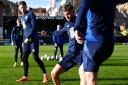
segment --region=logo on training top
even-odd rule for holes
[[[73,38],[74,38],[74,27],[71,27],[70,32],[70,37]]]

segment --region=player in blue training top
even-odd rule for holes
[[[83,64],[85,73],[86,81],[87,82],[86,85],[94,85],[96,84],[97,74],[99,67],[104,61],[110,57],[113,52],[114,45],[113,30],[113,23],[115,15],[115,8],[117,4],[127,2],[128,0],[82,0],[82,3],[78,13],[78,15],[76,19],[75,28],[75,37],[78,43],[83,43],[84,41],[83,59]],[[83,21],[86,16],[87,18],[87,27],[86,34],[85,38],[81,37],[81,35],[79,31],[80,29],[80,25]]]
[[[13,66],[16,67],[17,63],[18,53],[19,48],[20,50],[20,54],[21,62],[21,66],[23,66],[22,52],[22,48],[23,36],[23,31],[22,26],[20,20],[17,19],[16,21],[17,25],[13,27],[12,34],[11,32],[11,36],[12,46],[13,44],[15,49],[14,60],[15,62]]]
[[[43,73],[44,78],[42,82],[44,83],[48,82],[48,77],[46,73],[45,67],[43,63],[40,59],[38,54],[39,52],[39,46],[38,35],[36,25],[36,18],[34,14],[32,13],[34,12],[30,12],[26,10],[27,6],[25,1],[20,1],[18,5],[19,6],[18,8],[21,12],[23,16],[21,17],[21,21],[23,28],[23,60],[24,72],[24,76],[20,79],[15,81],[17,82],[28,81],[28,70],[29,66],[28,59],[30,53],[32,52],[33,57],[36,62],[40,67]]]
[[[59,75],[62,74],[62,73],[67,71],[76,65],[79,65],[77,66],[81,68],[79,68],[79,73],[81,81],[81,84],[84,84],[85,83],[85,79],[83,75],[84,72],[82,67],[84,67],[80,64],[82,64],[82,53],[83,45],[77,43],[74,37],[74,32],[75,16],[75,11],[74,7],[70,4],[65,4],[67,5],[64,5],[63,9],[64,17],[65,17],[67,21],[64,25],[64,27],[59,31],[57,31],[53,34],[56,35],[60,35],[66,32],[67,32],[69,39],[68,47],[68,51],[66,55],[62,58],[62,61],[61,61],[57,64],[56,65],[53,69],[51,73],[51,76],[54,83],[54,85],[60,85]]]
[[[55,31],[53,33],[53,37],[54,49],[54,60],[56,60],[56,58],[58,47],[60,48],[61,57],[63,57],[63,46],[64,40],[63,35],[55,36],[54,33],[56,33],[56,31],[60,31],[61,29],[61,25],[59,23],[57,26],[57,30]]]

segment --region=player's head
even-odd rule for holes
[[[57,30],[58,32],[61,28],[61,25],[59,23],[57,26]]]
[[[69,4],[65,4],[63,8],[63,12],[64,16],[68,22],[69,21],[70,21],[74,18],[75,14],[75,10],[73,6],[74,5]]]
[[[27,6],[25,1],[20,1],[18,5],[19,12],[20,11],[23,15],[27,10]]]

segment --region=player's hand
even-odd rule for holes
[[[22,43],[22,48],[24,45],[24,43]]]
[[[80,32],[76,30],[75,33],[75,38],[77,42],[77,43],[82,44],[84,43],[84,37],[81,32]]]
[[[26,44],[28,43],[28,39],[27,37],[24,41],[25,45]]]
[[[40,35],[41,33],[41,37],[42,35],[43,37],[47,36],[47,32],[45,31],[41,31]]]
[[[31,39],[27,38],[24,40],[25,45],[26,44],[27,44],[31,42]]]

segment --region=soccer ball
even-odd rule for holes
[[[47,56],[46,60],[47,58],[48,62],[50,60],[50,56]]]
[[[43,57],[45,56],[41,56],[40,59],[43,60]]]
[[[54,56],[51,56],[51,60],[55,59],[54,58]]]
[[[46,53],[44,56],[44,59],[46,59],[48,55]]]

